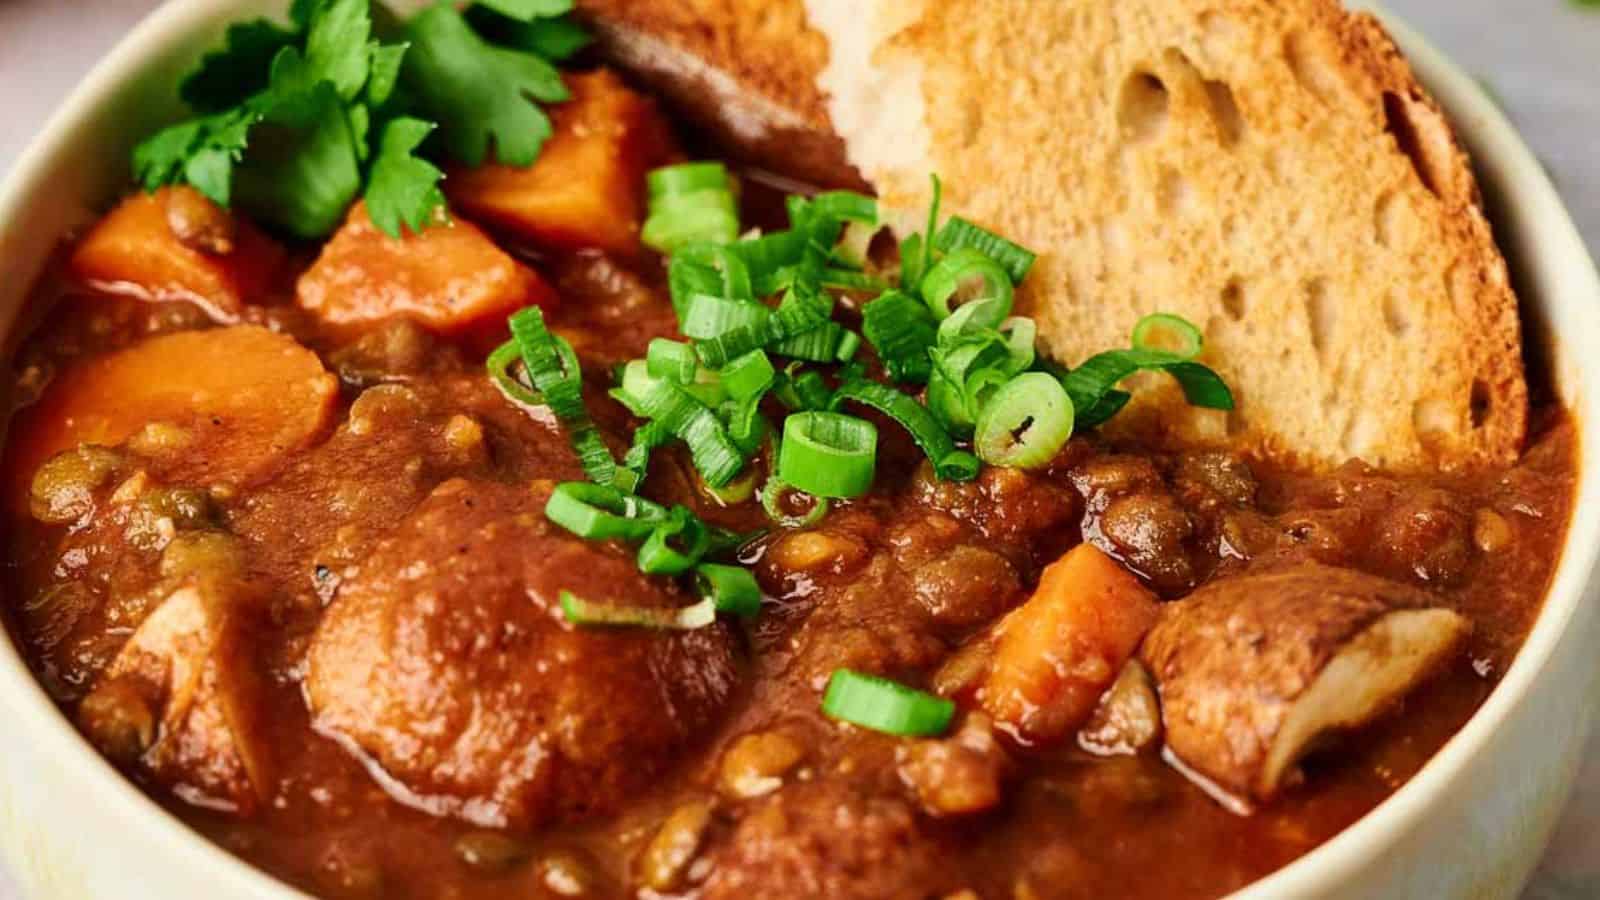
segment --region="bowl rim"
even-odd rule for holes
[[[1476,713],[1410,780],[1357,822],[1289,864],[1229,895],[1236,900],[1254,900],[1311,895],[1347,881],[1418,824],[1539,681],[1588,593],[1600,554],[1600,501],[1600,469],[1590,461],[1600,423],[1600,361],[1590,354],[1569,355],[1566,341],[1557,342],[1554,369],[1569,368],[1563,402],[1580,427],[1578,498],[1555,575],[1538,617],[1511,666]],[[93,750],[42,689],[8,634],[0,651],[0,706],[11,711],[16,732],[39,744],[42,754],[71,766],[85,789],[103,800],[96,813],[160,841],[183,865],[201,867],[219,896],[249,896],[280,900],[306,895],[211,842],[144,793]],[[1572,307],[1600,335],[1600,274],[1547,174],[1502,111],[1476,82],[1403,21],[1370,1],[1354,0],[1350,6],[1376,13],[1435,98],[1445,107],[1457,134],[1471,133],[1479,165],[1490,159],[1501,169],[1519,204],[1535,208],[1541,231],[1553,230],[1559,246],[1545,252],[1564,255],[1572,282],[1559,298],[1541,297],[1541,307]],[[0,226],[18,217],[33,190],[49,173],[51,161],[82,139],[80,125],[161,55],[261,0],[169,0],[141,20],[87,75],[24,150],[0,185]]]

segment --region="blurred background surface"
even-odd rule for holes
[[[1389,0],[1386,4],[1479,79],[1507,111],[1549,170],[1592,250],[1600,256],[1600,0]],[[8,172],[16,157],[80,78],[130,27],[158,4],[157,0],[0,0],[0,147],[0,173]],[[1578,790],[1540,872],[1523,900],[1575,900],[1600,897],[1600,742],[1594,742]],[[22,899],[0,864],[0,900]]]

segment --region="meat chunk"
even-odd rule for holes
[[[271,292],[285,260],[284,250],[248,223],[236,219],[191,188],[179,186],[129,197],[91,229],[74,251],[69,264],[74,276],[96,287],[134,295],[150,301],[187,300],[205,309],[215,320],[237,322],[245,304],[262,300]]]
[[[1216,581],[1169,607],[1142,650],[1158,682],[1169,749],[1183,763],[1238,798],[1269,800],[1287,784],[1296,764],[1317,737],[1334,730],[1354,728],[1372,719],[1417,685],[1455,651],[1470,628],[1466,619],[1452,610],[1435,607],[1431,595],[1409,586],[1345,569],[1307,563],[1276,571]]]
[[[250,639],[260,610],[245,588],[235,581],[202,577],[170,594],[140,625],[79,708],[79,721],[89,738],[111,758],[137,764],[188,802],[247,815],[266,799],[269,763],[268,744],[263,735],[263,681]]]
[[[624,255],[637,253],[644,208],[646,170],[665,163],[673,152],[668,128],[650,100],[628,89],[613,72],[601,70],[566,78],[573,97],[552,111],[554,133],[532,166],[519,168],[494,163],[452,171],[444,186],[453,204],[468,214],[544,245],[564,249],[596,248]]]
[[[837,780],[796,783],[764,799],[741,821],[727,842],[712,853],[713,870],[700,895],[706,900],[753,900],[757,898],[827,897],[836,900],[916,900],[939,895],[949,877],[940,870],[945,851],[921,827],[910,805],[895,796],[867,792]]]
[[[529,488],[458,480],[439,486],[342,586],[310,645],[307,692],[316,727],[376,762],[393,779],[398,799],[484,826],[524,828],[609,810],[656,775],[718,713],[736,683],[732,637],[721,624],[686,633],[576,628],[562,617],[557,594],[566,589],[594,601],[658,607],[683,605],[687,600],[640,575],[631,556],[557,532],[541,513],[545,498]]]

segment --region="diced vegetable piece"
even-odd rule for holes
[[[180,450],[154,461],[159,473],[199,483],[245,483],[265,475],[281,461],[306,446],[332,423],[338,391],[337,379],[326,371],[316,355],[290,338],[256,326],[238,326],[217,330],[180,332],[152,338],[123,350],[86,360],[58,374],[37,402],[21,411],[13,422],[4,471],[14,510],[25,510],[31,476],[48,458],[86,442],[114,447],[153,423],[171,428],[185,437]]]
[[[74,276],[92,285],[131,294],[153,301],[187,300],[202,306],[218,321],[236,322],[244,304],[261,300],[271,289],[284,261],[284,251],[255,227],[235,217],[189,187],[168,187],[153,193],[132,195],[97,223],[76,248],[69,263]]]
[[[996,625],[995,651],[991,668],[977,695],[980,703],[995,719],[1029,741],[1055,740],[1072,732],[1087,720],[1157,617],[1157,598],[1130,573],[1103,552],[1089,544],[1081,544],[1045,569],[1033,597]]]
[[[534,272],[497,247],[479,228],[459,218],[397,239],[381,232],[368,216],[364,203],[358,203],[313,266],[298,281],[298,304],[326,322],[346,327],[406,316],[439,334],[456,335],[482,327],[501,327],[508,314],[531,304],[551,309],[555,302],[555,292]]]
[[[617,75],[605,70],[566,77],[573,99],[552,109],[555,132],[532,167],[513,167],[497,164],[452,170],[444,185],[454,209],[544,245],[562,248],[596,248],[624,254],[637,253],[645,202],[645,172],[668,160],[673,152],[667,126],[651,102],[625,87]]]

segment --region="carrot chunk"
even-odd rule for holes
[[[473,217],[540,244],[563,249],[596,248],[620,254],[637,254],[645,201],[645,176],[648,170],[669,160],[674,154],[667,126],[652,102],[625,87],[613,72],[602,70],[566,78],[573,98],[552,110],[554,132],[531,167],[513,167],[495,164],[452,171],[443,185],[453,205]]]
[[[529,304],[552,308],[556,294],[537,274],[508,255],[477,227],[459,218],[396,239],[380,231],[369,218],[364,203],[357,203],[338,232],[329,240],[315,264],[300,278],[297,290],[298,304],[328,324],[350,327],[398,317],[410,317],[436,333],[457,335],[487,324],[502,324],[508,314]]]
[[[1083,543],[1046,568],[1032,597],[996,625],[994,654],[990,669],[976,696],[980,704],[993,717],[1027,740],[1054,740],[1082,725],[1156,620],[1157,600],[1134,576],[1097,548]]]
[[[325,370],[317,356],[289,337],[255,326],[237,326],[216,330],[178,332],[151,338],[125,349],[84,361],[58,374],[36,403],[20,411],[11,426],[4,467],[16,510],[26,508],[28,487],[39,466],[57,453],[87,443],[115,446],[154,425],[151,455],[159,474],[191,482],[243,484],[265,475],[288,456],[310,444],[332,421],[338,392],[337,379]]]
[[[90,285],[152,301],[184,300],[198,304],[220,322],[236,322],[244,304],[261,301],[272,292],[286,257],[282,248],[252,225],[221,209],[191,187],[166,187],[152,194],[142,193],[129,197],[90,230],[73,252],[69,267],[76,277]]]

